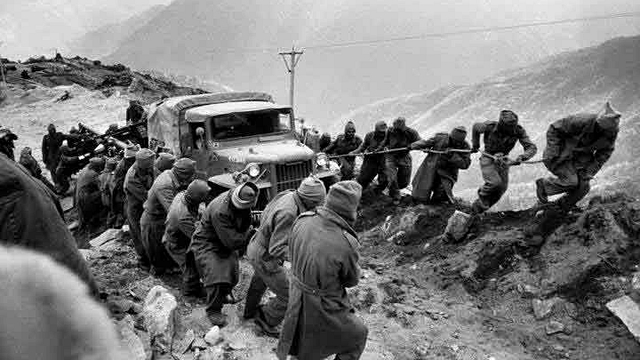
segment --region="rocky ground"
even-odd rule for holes
[[[637,359],[640,354],[640,345],[622,322],[606,308],[608,302],[626,295],[638,301],[640,252],[640,203],[622,196],[593,199],[590,204],[557,221],[541,222],[535,210],[486,214],[474,237],[457,244],[444,242],[440,236],[453,209],[405,204],[395,209],[371,194],[365,194],[357,227],[360,235],[362,276],[360,284],[349,292],[355,306],[369,328],[369,339],[363,359]],[[175,274],[156,278],[136,268],[134,254],[126,235],[114,231],[104,237],[116,239],[84,251],[104,292],[105,302],[134,358],[179,359],[273,359],[276,340],[263,335],[251,322],[241,320],[242,303],[223,309],[231,320],[209,344],[202,338],[212,328],[204,313],[202,299],[183,298],[179,292],[179,278]],[[172,316],[174,335],[159,334],[150,320],[152,313],[163,313],[152,300],[169,302],[174,296],[177,302]],[[533,223],[550,227],[546,241],[536,252],[520,246]],[[238,297],[245,293],[252,269],[243,261],[241,284],[235,289]],[[167,290],[167,294],[158,296],[156,284]]]

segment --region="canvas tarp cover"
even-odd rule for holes
[[[188,131],[188,126],[184,120],[184,113],[187,109],[204,105],[228,102],[249,101],[262,101],[273,102],[271,95],[265,93],[253,92],[231,92],[229,93],[205,94],[170,98],[158,103],[152,105],[149,110],[148,123],[148,136],[151,144],[153,138],[164,143],[164,146],[172,150],[176,156],[181,156],[180,143],[180,133]]]

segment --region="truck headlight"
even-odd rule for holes
[[[316,160],[316,164],[321,167],[326,167],[328,163],[328,159],[327,155],[323,153],[319,153],[317,156]]]
[[[259,176],[260,174],[260,167],[258,164],[252,163],[247,165],[247,171],[248,175],[252,178],[255,178]]]

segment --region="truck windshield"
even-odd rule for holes
[[[212,138],[218,140],[268,134],[281,133],[290,131],[290,118],[289,111],[285,110],[269,110],[249,113],[236,113],[217,116],[211,119]]]

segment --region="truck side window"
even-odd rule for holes
[[[200,123],[195,124],[191,124],[191,131],[193,148],[196,149],[201,150],[206,148],[206,133],[204,128],[204,124]]]

